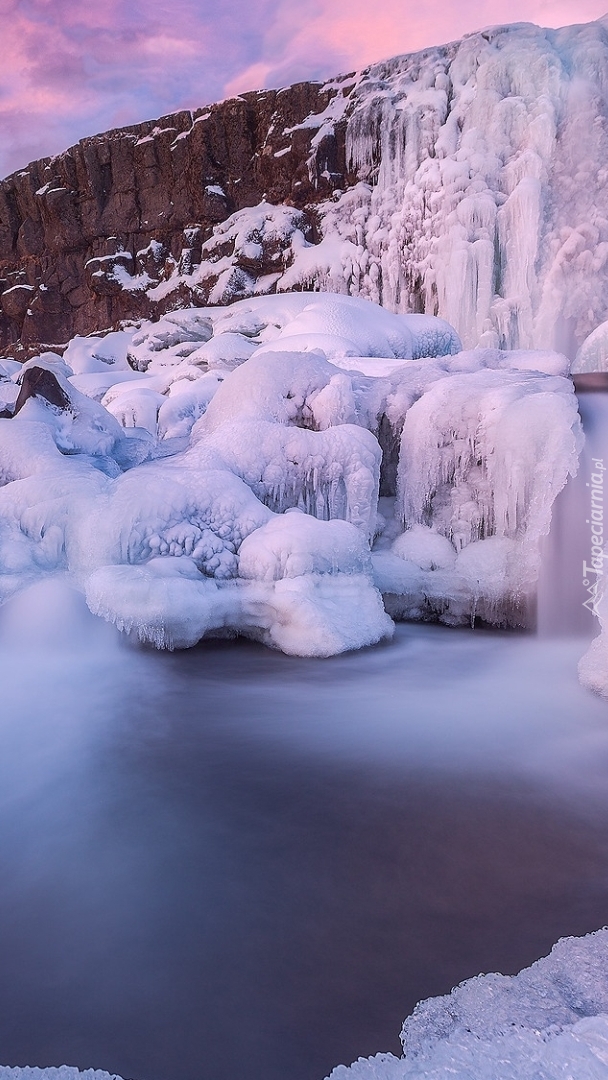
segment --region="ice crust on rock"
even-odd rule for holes
[[[131,634],[162,647],[187,647],[208,634],[245,634],[294,654],[322,656],[378,642],[392,634],[392,618],[438,619],[453,626],[480,618],[498,625],[525,625],[534,593],[539,540],[549,527],[552,500],[576,467],[580,437],[578,413],[565,358],[552,352],[485,349],[461,352],[456,334],[439,319],[393,314],[362,298],[322,294],[283,294],[239,301],[227,308],[184,309],[151,323],[71,342],[63,357],[51,352],[0,372],[11,419],[0,419],[0,599],[42,576],[65,573],[83,591],[92,610]]]
[[[513,977],[489,973],[466,981],[445,996],[422,1001],[405,1021],[401,1035],[404,1051],[402,1059],[386,1053],[359,1060],[349,1067],[338,1065],[330,1075],[330,1080],[472,1080],[562,1080],[570,1076],[580,1080],[607,1080],[608,1070],[608,929],[580,938],[562,938],[549,955]]]

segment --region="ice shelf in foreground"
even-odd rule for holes
[[[584,937],[561,939],[549,955],[513,977],[490,973],[465,981],[448,995],[422,1001],[404,1023],[401,1035],[405,1055],[402,1059],[386,1053],[359,1060],[348,1068],[340,1065],[331,1072],[331,1080],[523,1080],[606,1080],[608,1076],[608,929]]]
[[[329,1080],[608,1080],[608,930],[604,929],[580,938],[564,938],[555,945],[550,954],[514,976],[487,974],[465,981],[446,996],[421,1001],[404,1023],[401,1035],[405,1057],[380,1053],[369,1059],[360,1059],[349,1067],[340,1064],[331,1072]],[[42,1069],[0,1067],[0,1080],[119,1080],[104,1072],[63,1067]]]
[[[325,656],[379,642],[393,632],[392,618],[437,619],[454,626],[481,618],[495,625],[527,625],[533,603],[541,536],[548,531],[553,500],[577,465],[580,425],[566,359],[557,353],[482,349],[462,353],[456,333],[440,319],[393,314],[368,301],[339,295],[301,293],[244,300],[229,307],[180,310],[157,322],[70,342],[62,357],[49,352],[21,366],[5,360],[0,367],[4,419],[0,419],[0,600],[44,576],[63,574],[82,590],[92,611],[158,647],[186,647],[209,635],[241,633],[296,655]]]

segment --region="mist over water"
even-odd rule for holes
[[[399,1051],[399,1024],[419,998],[441,993],[481,970],[514,971],[538,958],[560,935],[585,933],[608,922],[608,705],[579,687],[575,669],[584,641],[401,625],[392,644],[324,661],[293,659],[244,641],[209,643],[180,654],[136,649],[88,612],[79,595],[57,580],[16,597],[0,611],[2,706],[0,726],[0,1045],[5,1064],[67,1064],[101,1068],[140,1080],[230,1080],[239,1074],[255,1080],[321,1080],[336,1063],[383,1050]]]

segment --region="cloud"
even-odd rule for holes
[[[229,0],[217,15],[215,5],[183,0],[170,5],[158,0],[129,0],[98,0],[92,5],[75,5],[72,0],[0,0],[3,52],[0,79],[0,173],[24,165],[29,158],[58,152],[79,138],[115,125],[151,118],[184,106],[197,106],[222,95],[227,73],[246,67],[256,46],[254,27],[247,33],[253,17],[242,2],[232,3],[234,22],[240,34],[229,33]]]
[[[59,152],[81,137],[115,126],[152,118],[180,108],[196,107],[245,90],[328,76],[360,67],[375,60],[446,41],[489,24],[520,20],[555,26],[600,17],[605,0],[531,0],[419,0],[349,0],[245,0],[129,0],[100,0],[85,6],[70,0],[0,0],[3,51],[0,75],[0,175],[25,165],[29,159]]]

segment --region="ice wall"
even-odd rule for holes
[[[362,74],[353,93],[346,140],[354,173],[370,187],[361,190],[359,215],[349,237],[361,252],[361,262],[350,283],[351,291],[370,296],[394,310],[421,310],[444,317],[456,327],[466,347],[482,341],[503,348],[556,348],[574,355],[575,347],[608,315],[608,201],[603,164],[607,153],[608,23],[603,21],[552,32],[527,24],[489,29],[455,44],[373,66]],[[330,217],[344,233],[338,209]],[[344,195],[345,210],[352,194]]]

